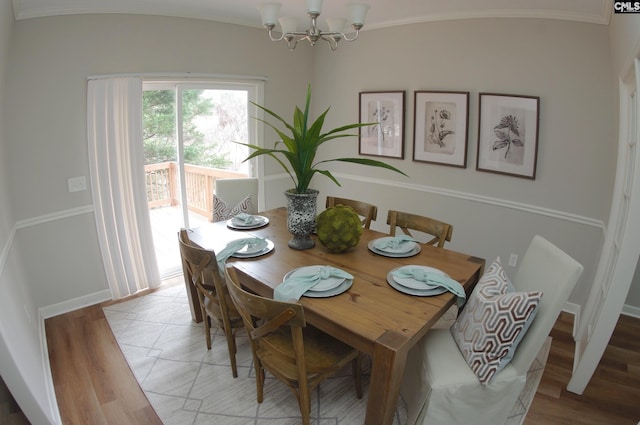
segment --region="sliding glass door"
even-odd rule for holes
[[[257,102],[258,84],[207,82],[197,83],[156,81],[146,81],[144,85],[143,104],[146,189],[156,254],[162,279],[177,275],[182,272],[177,239],[177,233],[181,227],[194,227],[211,220],[213,191],[215,179],[255,175],[255,170],[252,163],[243,161],[248,155],[247,148],[234,142],[256,143],[256,132],[249,116],[250,102]]]

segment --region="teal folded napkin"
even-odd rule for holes
[[[265,239],[259,238],[242,238],[244,239],[239,239],[229,242],[220,252],[216,253],[216,257],[218,265],[219,271],[224,275],[224,264],[228,258],[236,252],[246,247],[251,247],[257,244],[264,244]]]
[[[295,300],[299,300],[304,293],[325,279],[332,278],[353,279],[353,276],[343,270],[329,266],[322,266],[318,268],[313,268],[307,273],[293,273],[279,285],[275,288],[274,295],[274,299],[282,301]]]
[[[457,296],[457,304],[459,308],[466,302],[466,295],[464,289],[460,283],[440,273],[428,271],[419,267],[414,267],[408,266],[406,267],[402,267],[391,272],[392,276],[400,278],[411,278],[419,282],[424,282],[425,286],[424,290],[432,289],[435,287],[441,287],[451,292]]]
[[[391,238],[377,240],[374,244],[374,248],[381,250],[389,249],[396,250],[400,248],[403,243],[408,242],[416,242],[416,240],[410,236],[402,234]]]
[[[245,213],[239,213],[233,217],[233,222],[242,224],[247,225],[253,224],[256,220],[255,216]]]

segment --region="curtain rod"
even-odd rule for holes
[[[268,81],[268,77],[264,76],[239,75],[233,74],[220,74],[198,73],[185,72],[183,73],[130,73],[108,74],[93,75],[87,77],[88,80],[92,80],[110,78],[116,78],[135,77],[159,79],[173,79],[177,78],[184,79],[196,79],[201,78],[216,79],[239,80]]]

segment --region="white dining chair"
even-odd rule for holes
[[[258,210],[258,178],[226,178],[215,180],[213,222],[227,219],[236,214],[242,212],[250,214],[256,214]]]
[[[526,382],[527,371],[547,338],[561,311],[583,270],[583,266],[544,238],[535,236],[525,254],[513,281],[513,287],[520,292],[538,291],[542,293],[534,318],[516,350],[511,362],[495,374],[487,386],[481,383],[464,358],[450,329],[433,329],[410,350],[400,393],[408,404],[408,424],[441,425],[469,424],[490,425],[503,425]]]

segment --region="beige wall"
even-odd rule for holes
[[[6,110],[5,103],[6,79],[7,67],[9,62],[8,58],[13,27],[13,12],[10,0],[2,0],[0,3],[0,242],[0,246],[4,246],[3,242],[7,240],[13,224],[13,216],[8,199],[9,195],[8,162],[8,146],[5,135],[6,131],[4,112]]]
[[[343,190],[326,180],[319,186],[324,193],[347,193],[380,206],[378,225],[384,229],[387,209],[394,208],[430,215],[453,224],[454,230],[451,247],[490,260],[499,255],[505,263],[512,252],[521,257],[534,234],[539,234],[554,242],[585,265],[585,272],[570,301],[581,305],[586,299],[603,238],[602,227],[608,217],[615,167],[617,136],[614,93],[616,86],[611,71],[608,32],[607,26],[548,20],[511,19],[485,19],[427,23],[363,32],[357,43],[344,46],[332,53],[322,49],[317,50],[315,82],[317,109],[332,105],[328,126],[358,120],[358,95],[359,91],[406,90],[405,160],[388,160],[410,175],[410,180],[388,172],[345,165],[334,168],[345,174]],[[540,123],[537,174],[534,181],[475,171],[478,117],[478,96],[480,92],[540,96]],[[413,96],[415,90],[470,91],[470,107],[467,169],[412,162],[413,140]],[[331,155],[357,155],[356,141],[349,144],[333,143]]]

